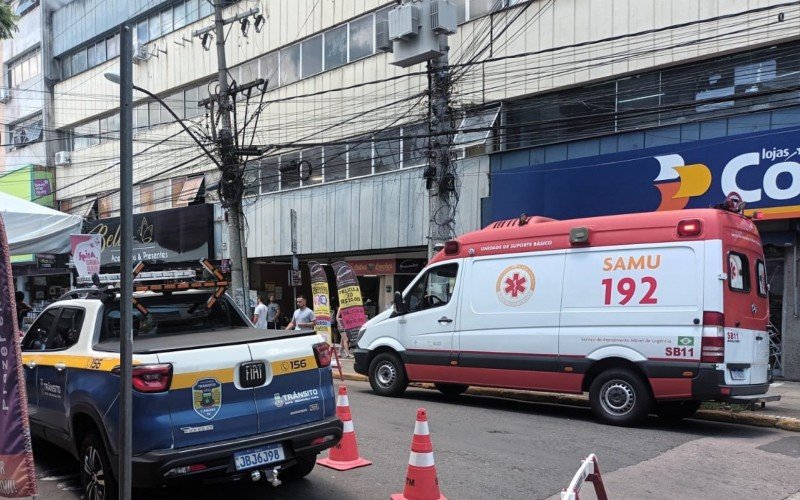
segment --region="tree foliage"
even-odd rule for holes
[[[12,38],[14,33],[18,31],[18,28],[16,24],[19,18],[12,10],[11,6],[4,3],[0,3],[0,39],[8,39]]]

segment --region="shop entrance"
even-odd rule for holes
[[[769,310],[770,314],[769,321],[770,364],[773,369],[773,375],[777,377],[782,376],[782,330],[784,285],[785,248],[765,244],[764,248],[769,294]]]
[[[377,276],[359,276],[358,279],[362,294],[362,296],[366,313],[368,319],[373,318],[378,312],[378,306],[380,290],[380,278]]]

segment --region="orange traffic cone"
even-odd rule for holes
[[[340,386],[337,401],[337,415],[344,425],[342,438],[339,443],[330,449],[329,457],[317,460],[318,464],[337,470],[342,471],[373,464],[371,462],[360,457],[349,405],[349,401],[346,388],[345,386]]]
[[[426,410],[423,408],[418,409],[405,484],[404,492],[391,495],[391,500],[447,500],[440,492],[434,461],[433,450],[429,432]]]

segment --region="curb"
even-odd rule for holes
[[[701,409],[695,414],[694,419],[727,423],[734,423],[744,425],[775,428],[795,432],[800,432],[800,419],[788,417],[720,410],[705,410]],[[588,408],[589,404],[588,397],[580,395],[522,391],[518,390],[477,387],[472,387],[465,393],[472,395],[508,398],[529,402],[555,404]],[[358,374],[343,372],[343,379],[349,381],[368,382],[368,377]],[[411,383],[409,386],[431,390],[435,390],[434,385],[429,383]],[[333,377],[338,379],[338,373]]]

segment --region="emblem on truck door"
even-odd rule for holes
[[[505,305],[514,307],[522,305],[528,301],[532,295],[535,287],[535,275],[529,267],[519,264],[508,267],[501,272],[496,283],[496,292],[499,299]]]
[[[212,420],[216,415],[221,407],[221,400],[222,386],[220,382],[212,378],[198,380],[192,388],[192,393],[193,407],[196,413],[207,420]]]

